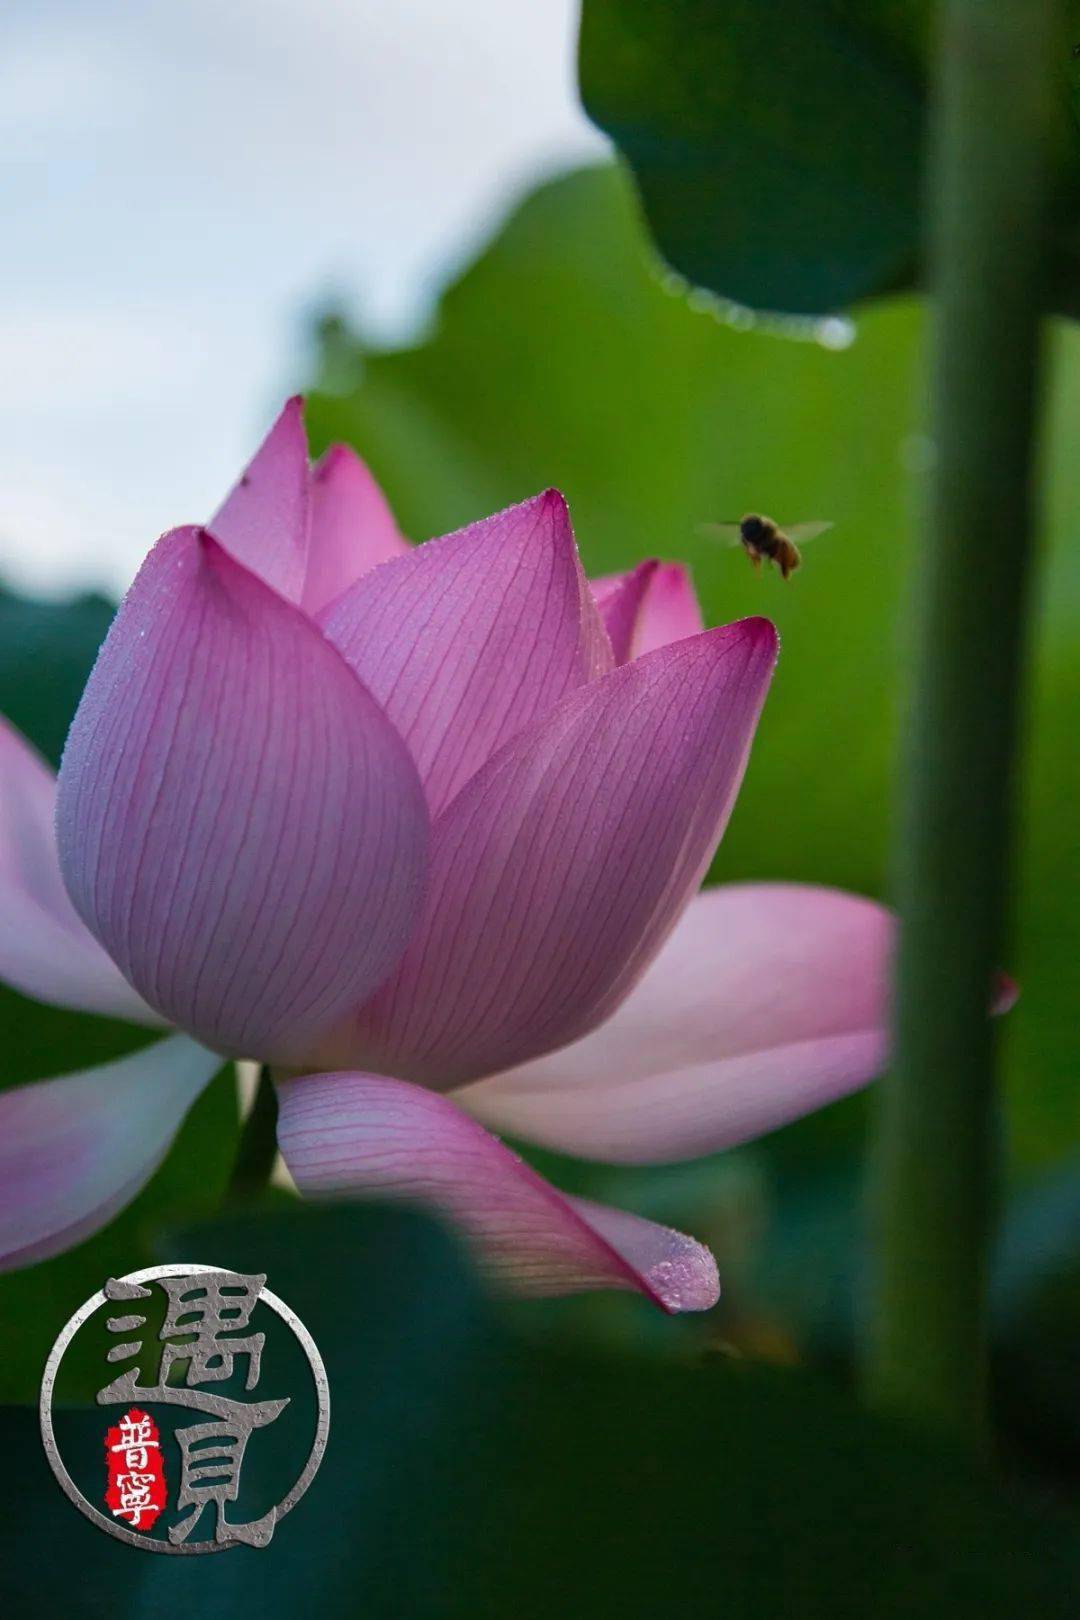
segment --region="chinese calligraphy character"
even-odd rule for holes
[[[190,1361],[187,1382],[194,1385],[225,1380],[231,1377],[236,1356],[248,1357],[246,1388],[250,1391],[258,1380],[265,1337],[263,1332],[235,1338],[232,1334],[247,1327],[265,1280],[265,1275],[246,1276],[226,1272],[189,1277],[164,1277],[159,1283],[168,1295],[168,1314],[159,1336],[165,1343],[159,1376],[165,1382],[176,1362]],[[186,1341],[194,1334],[194,1342],[171,1342],[178,1337]]]
[[[208,1505],[216,1507],[215,1542],[266,1546],[273,1534],[277,1509],[248,1524],[227,1520],[224,1507],[238,1499],[241,1467],[251,1433],[277,1419],[289,1398],[249,1402],[202,1390],[199,1386],[229,1380],[238,1358],[246,1358],[245,1390],[252,1391],[259,1379],[265,1334],[246,1332],[266,1277],[228,1272],[202,1272],[194,1275],[159,1278],[168,1300],[166,1316],[158,1337],[162,1345],[157,1381],[149,1385],[140,1384],[138,1365],[123,1373],[97,1393],[98,1405],[137,1399],[195,1408],[213,1420],[175,1431],[181,1454],[181,1478],[177,1510],[192,1509],[188,1517],[169,1527],[169,1539],[175,1546],[186,1541]],[[113,1512],[140,1513],[146,1457],[137,1421],[132,1423],[115,1446],[132,1457]],[[151,1297],[151,1289],[110,1279],[104,1290],[108,1300],[131,1300]],[[108,1319],[109,1332],[127,1334],[145,1325],[146,1316],[126,1315]],[[109,1349],[109,1361],[127,1359],[142,1352],[142,1340],[128,1340]],[[135,1421],[144,1415],[134,1410],[127,1417]]]
[[[159,1449],[159,1442],[154,1424],[148,1415],[135,1411],[130,1411],[121,1418],[118,1429],[119,1439],[109,1448],[113,1452],[124,1452],[126,1465],[131,1469],[145,1469],[148,1465],[150,1448]]]
[[[120,1420],[118,1425],[109,1429],[106,1436],[106,1459],[108,1471],[108,1484],[105,1500],[115,1518],[120,1518],[136,1528],[150,1529],[166,1505],[166,1486],[158,1430],[149,1414],[132,1408]]]

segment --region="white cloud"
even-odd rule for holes
[[[0,271],[0,381],[0,567],[43,583],[95,577],[116,587],[126,580],[158,528],[205,512],[237,466],[279,395],[295,381],[297,322],[311,299],[329,286],[348,288],[368,329],[392,335],[418,321],[439,282],[488,228],[493,214],[538,172],[604,150],[575,103],[572,56],[576,0],[394,0],[241,0],[131,1],[9,0],[0,29],[0,172],[5,248]]]

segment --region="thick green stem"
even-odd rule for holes
[[[257,1088],[252,1106],[242,1125],[237,1151],[226,1192],[226,1202],[233,1204],[250,1202],[268,1185],[277,1154],[277,1100],[269,1066],[263,1066],[260,1070]]]
[[[935,125],[930,162],[930,272],[936,300],[931,381],[931,431],[936,452],[928,510],[918,537],[920,569],[897,870],[901,920],[893,1076],[884,1089],[877,1164],[880,1259],[868,1374],[871,1396],[979,1443],[986,1424],[986,1274],[995,1198],[996,1155],[994,1027],[986,1015],[995,968],[1003,961],[1010,871],[1011,820],[1026,612],[1033,565],[1033,486],[1047,210],[1062,37],[1060,0],[945,0],[942,10]]]

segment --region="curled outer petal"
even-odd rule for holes
[[[23,737],[0,716],[0,978],[24,994],[48,1003],[154,1025],[160,1021],[125,979],[74,910],[61,878],[54,829],[56,780],[51,770]]]
[[[310,620],[238,564],[205,532],[188,528],[165,536],[146,560],[109,633],[73,723],[61,768],[57,818],[61,871],[77,912],[152,1008],[217,1051],[301,1064],[317,1036],[378,984],[400,955],[417,914],[425,865],[427,814],[415,767],[386,717]]]
[[[808,885],[747,883],[717,887],[696,897],[643,979],[610,1020],[577,1043],[455,1093],[456,1100],[487,1125],[583,1157],[621,1163],[659,1163],[704,1155],[751,1139],[853,1092],[880,1074],[888,1060],[891,968],[896,932],[894,915],[876,902],[840,891]],[[1015,996],[1011,981],[1003,981],[991,1010],[1005,1011]]]
[[[487,1124],[587,1157],[618,1162],[664,1162],[705,1154],[757,1136],[855,1089],[879,1074],[887,1052],[890,966],[895,932],[892,916],[877,903],[834,890],[791,884],[740,884],[717,887],[697,895],[638,986],[608,1021],[581,1041],[458,1093],[458,1099]]]
[[[0,1271],[26,1265],[71,1247],[101,1227],[136,1195],[161,1161],[192,1103],[221,1067],[221,1058],[182,1036],[174,1036],[103,1067],[0,1092]]]
[[[719,1291],[714,1260],[708,1250],[694,1240],[633,1215],[584,1200],[565,1197],[447,1099],[402,1081],[371,1074],[339,1073],[303,1077],[279,1085],[279,1144],[287,1165],[302,1192],[315,1197],[386,1197],[436,1209],[462,1230],[489,1276],[516,1291],[540,1296],[601,1288],[636,1289],[669,1312],[707,1309],[716,1302]]]

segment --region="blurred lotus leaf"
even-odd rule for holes
[[[581,87],[586,109],[622,150],[635,174],[649,224],[663,257],[687,279],[752,308],[818,314],[841,309],[861,298],[913,285],[917,281],[928,56],[935,8],[924,0],[671,0],[584,0],[580,48]],[[1057,306],[1075,313],[1080,305],[1080,239],[1076,233],[1078,127],[1063,115],[1063,171],[1058,217]],[[1061,45],[1061,94],[1075,105],[1077,77],[1070,53],[1075,31]]]
[[[210,1620],[238,1614],[415,1617],[666,1615],[835,1617],[839,1613],[991,1620],[1027,1613],[1065,1620],[1078,1572],[1075,1528],[1067,1518],[994,1483],[986,1473],[929,1441],[911,1440],[803,1372],[773,1371],[713,1354],[689,1365],[536,1350],[518,1342],[482,1297],[449,1236],[427,1220],[397,1210],[299,1208],[287,1215],[191,1228],[170,1238],[166,1253],[267,1274],[272,1288],[299,1314],[320,1347],[331,1383],[332,1417],[327,1457],[308,1494],[258,1556],[141,1559],[82,1520],[50,1480],[31,1410],[0,1411],[0,1442],[15,1489],[0,1531],[11,1612],[92,1616],[116,1608],[131,1617],[196,1612]],[[101,1411],[67,1410],[58,1420],[65,1455],[100,1460]],[[267,1457],[254,1448],[244,1466],[257,1476]]]

